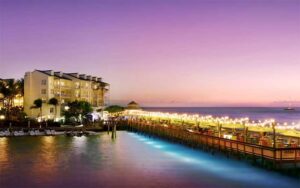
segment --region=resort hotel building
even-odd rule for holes
[[[32,118],[35,118],[39,117],[43,119],[60,119],[63,111],[68,109],[68,102],[76,101],[84,101],[88,102],[92,105],[95,112],[99,112],[106,106],[108,99],[109,84],[102,81],[102,78],[89,75],[75,73],[71,73],[55,72],[51,70],[36,70],[32,72],[26,72],[24,79],[24,110],[27,115]],[[42,99],[42,110],[33,108],[35,99]],[[56,106],[49,104],[49,100],[55,97],[58,101],[58,105]]]

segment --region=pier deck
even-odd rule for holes
[[[276,148],[258,145],[240,141],[223,138],[211,135],[203,134],[199,132],[182,129],[170,125],[154,124],[148,122],[137,120],[129,120],[127,123],[128,128],[133,131],[136,131],[154,135],[190,145],[194,147],[199,147],[213,152],[218,151],[223,151],[229,154],[237,154],[240,156],[251,157],[255,160],[258,159],[263,162],[267,161],[271,161],[275,166],[279,166],[290,163],[295,167],[300,163],[300,148]]]

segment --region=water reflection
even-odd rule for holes
[[[41,187],[46,188],[73,187],[192,187],[297,187],[299,182],[290,179],[283,176],[249,166],[243,163],[225,158],[221,158],[202,152],[164,141],[126,132],[118,132],[118,138],[114,141],[111,140],[111,136],[104,133],[99,136],[65,137],[66,136],[44,137],[0,138],[0,187]]]
[[[83,137],[75,137],[71,138],[73,139],[73,146],[74,150],[77,155],[80,154],[84,153],[85,151],[86,146],[87,138],[86,136],[81,136]]]
[[[57,154],[57,150],[55,138],[54,136],[45,136],[43,137],[39,137],[38,140],[39,147],[36,154],[35,160],[32,166],[32,174],[33,174],[32,178],[33,178],[40,177],[34,181],[43,182],[47,182],[51,181],[52,177],[56,174],[58,169],[57,168],[58,163]]]
[[[1,172],[5,171],[7,167],[7,165],[4,165],[8,163],[8,145],[7,143],[8,141],[6,137],[2,137],[4,138],[0,138],[0,168],[1,166],[0,174],[1,176]]]

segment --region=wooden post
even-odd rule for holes
[[[116,139],[116,123],[114,121],[112,131],[112,139]]]
[[[273,135],[273,163],[275,169],[276,167],[276,132],[275,127],[275,123],[276,122],[272,123]]]
[[[274,142],[273,147],[274,148],[276,148],[276,136],[275,123],[272,123],[273,135],[273,144]]]
[[[107,133],[109,136],[110,126],[110,121],[108,121],[107,124]]]
[[[243,122],[244,128],[244,140],[243,138],[244,144],[244,153],[245,155],[246,146],[248,131],[248,127],[246,127],[245,122]]]
[[[222,124],[221,125],[218,121],[218,137],[221,138],[221,134]]]
[[[222,125],[218,122],[218,143],[219,147],[218,145],[219,151],[221,150],[220,138],[221,140],[221,129]]]

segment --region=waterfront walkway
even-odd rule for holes
[[[145,119],[141,119],[134,117],[136,118],[130,118],[127,123],[128,127],[131,131],[136,131],[154,135],[171,140],[187,144],[193,147],[199,147],[204,149],[213,153],[217,151],[221,151],[226,153],[228,155],[235,155],[241,158],[250,158],[254,161],[260,161],[261,164],[270,163],[277,168],[283,165],[288,164],[291,166],[296,167],[300,164],[300,147],[286,148],[280,148],[272,147],[249,143],[242,141],[234,140],[213,135],[208,134],[208,132],[203,132],[186,129],[182,127],[174,126],[170,124],[153,122]]]

